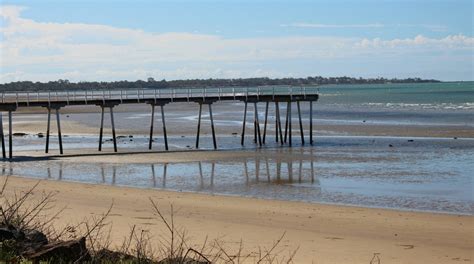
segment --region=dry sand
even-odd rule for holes
[[[188,230],[193,242],[199,243],[207,236],[224,240],[228,248],[237,249],[238,243],[242,238],[246,250],[256,250],[257,246],[268,247],[285,231],[286,235],[282,245],[285,253],[300,246],[294,263],[369,263],[375,252],[380,254],[381,263],[472,263],[474,228],[473,216],[465,216],[429,213],[409,212],[390,210],[266,200],[185,193],[51,181],[43,181],[34,195],[40,196],[42,191],[57,191],[57,207],[68,206],[58,220],[58,225],[76,223],[85,217],[105,213],[113,200],[114,206],[109,220],[113,223],[112,239],[118,243],[127,232],[130,226],[136,224],[159,235],[163,227],[154,218],[148,201],[149,197],[157,201],[167,216],[170,202],[178,211],[175,217],[176,223]],[[25,190],[34,184],[37,180],[14,177],[10,177],[8,192]]]

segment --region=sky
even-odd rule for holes
[[[29,80],[42,82],[61,79],[67,79],[74,82],[83,81],[145,80],[149,77],[159,80],[214,78],[341,76],[372,78],[378,77],[395,78],[419,77],[447,81],[474,80],[473,62],[474,58],[473,5],[471,0],[411,0],[389,1],[380,0],[338,1],[266,1],[262,0],[246,1],[201,1],[91,0],[30,0],[20,1],[0,0],[0,83]]]

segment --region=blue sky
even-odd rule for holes
[[[1,61],[0,82],[23,80],[44,81],[62,78],[74,81],[97,80],[144,79],[149,76],[159,79],[216,78],[232,78],[261,76],[278,77],[332,76],[393,77],[401,78],[415,76],[445,80],[473,80],[473,1],[452,0],[448,1],[234,1],[10,1],[2,0],[0,15],[0,35]]]

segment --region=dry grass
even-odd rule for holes
[[[163,264],[218,263],[292,263],[298,248],[285,252],[285,248],[280,245],[286,233],[283,233],[269,248],[261,247],[246,250],[242,241],[236,250],[229,249],[224,241],[217,239],[210,240],[206,236],[200,245],[190,245],[190,240],[186,229],[175,224],[175,211],[171,203],[168,214],[164,214],[158,203],[150,198],[150,206],[155,218],[162,226],[158,236],[153,235],[153,231],[133,225],[119,247],[112,248],[110,236],[112,231],[112,225],[107,220],[113,208],[113,201],[108,210],[101,215],[85,218],[76,224],[60,228],[55,225],[54,220],[63,212],[64,208],[58,210],[54,208],[55,193],[41,193],[40,199],[33,195],[38,190],[39,182],[24,192],[14,194],[7,197],[5,193],[8,183],[8,176],[3,181],[0,190],[0,226],[12,228],[20,231],[35,230],[45,233],[49,241],[57,241],[74,240],[85,237],[89,253],[74,263],[159,263]],[[0,241],[0,261],[11,261],[15,263],[26,261],[21,248],[10,240]]]

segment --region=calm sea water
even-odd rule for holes
[[[454,82],[452,83],[431,83],[409,84],[351,85],[332,85],[320,86],[321,99],[319,103],[324,104],[337,104],[367,106],[384,106],[390,108],[395,108],[430,109],[474,109],[474,82]]]

